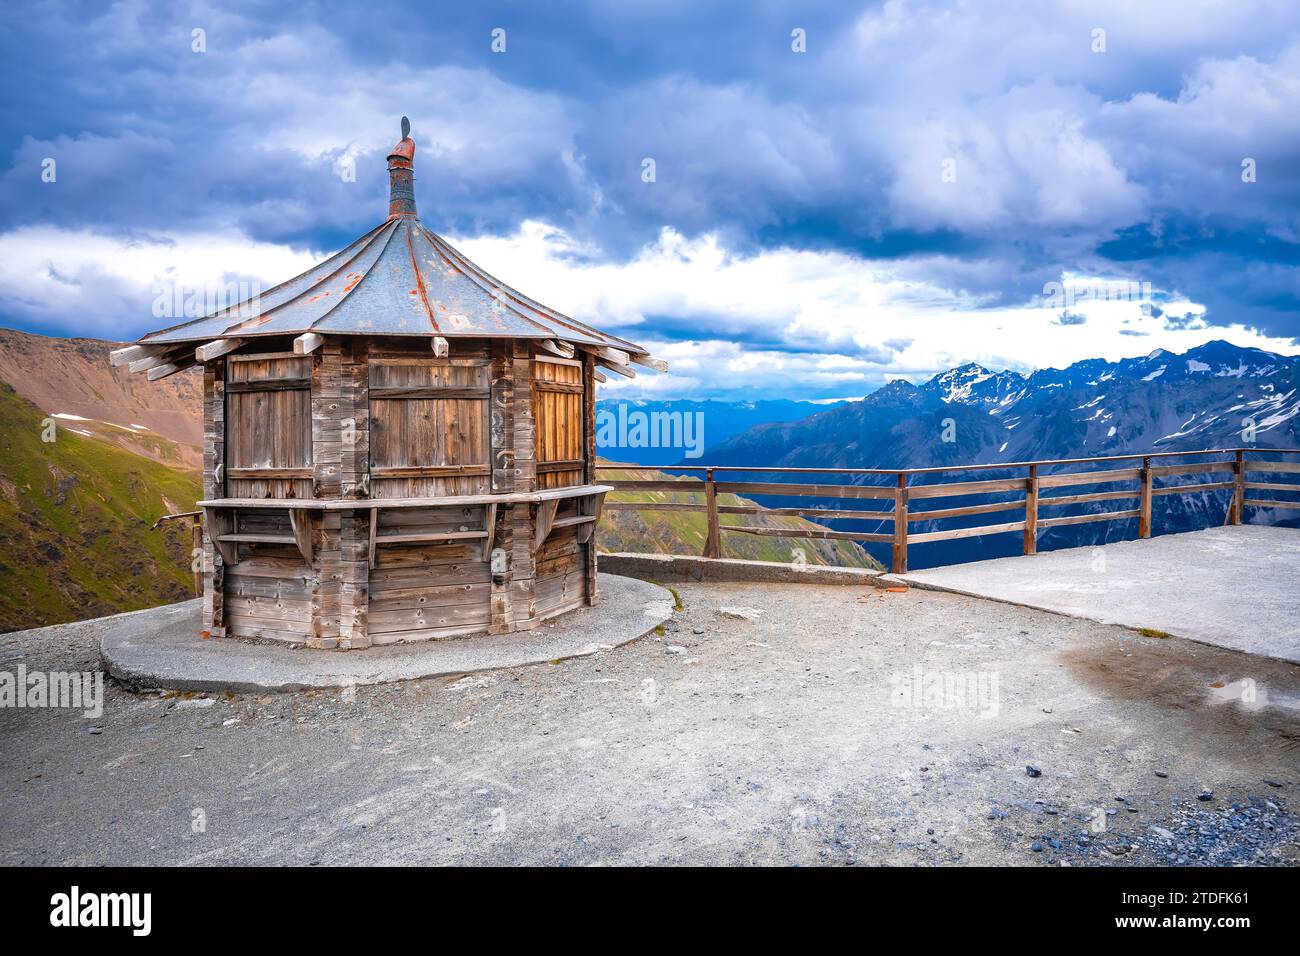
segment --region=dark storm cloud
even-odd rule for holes
[[[716,5],[691,3],[312,5],[142,3],[18,5],[0,39],[8,75],[0,124],[0,233],[38,224],[115,233],[237,230],[252,239],[329,252],[376,223],[386,208],[383,160],[403,112],[413,119],[421,212],[433,228],[459,235],[507,234],[530,218],[562,227],[593,255],[625,260],[668,226],[689,237],[712,231],[733,251],[795,246],[890,260],[900,275],[995,307],[1034,303],[1064,272],[1126,275],[1209,305],[1211,321],[1242,322],[1276,335],[1300,334],[1300,123],[1300,10],[1266,0],[1184,16],[1182,4],[929,3]],[[792,348],[711,316],[677,316],[679,324],[713,318],[720,333],[763,347]],[[41,163],[57,161],[57,188],[40,183]],[[505,28],[507,52],[492,53],[490,32]],[[806,31],[807,53],[790,49],[794,28]],[[205,30],[205,53],[191,51],[195,28]],[[1104,53],[1094,49],[1097,28],[1106,29]],[[643,179],[645,159],[654,160],[654,183]]]

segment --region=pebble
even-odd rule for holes
[[[1167,778],[1169,774],[1165,771],[1159,770],[1155,770],[1154,775],[1159,778]]]
[[[1041,770],[1035,766],[1031,765],[1026,765],[1026,774],[1032,778],[1037,778],[1041,776]]]
[[[1199,801],[1208,802],[1213,799],[1213,792],[1207,789],[1202,791],[1197,798]]]
[[[102,727],[97,725],[92,725],[88,728],[88,732],[93,735],[98,735],[102,733]]]
[[[1042,843],[1035,841],[1030,845],[1031,851],[1037,853],[1042,852],[1044,848]]]

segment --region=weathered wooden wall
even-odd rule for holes
[[[310,355],[232,355],[205,368],[205,497],[383,499],[521,492],[589,483],[595,478],[592,360],[546,361],[526,341],[455,342],[445,358],[430,354],[428,343],[332,336]],[[310,512],[311,565],[287,539],[294,534],[287,509],[240,509],[230,531],[280,539],[276,542],[240,541],[237,565],[226,568],[205,536],[205,617],[214,633],[346,648],[532,628],[539,620],[594,599],[594,536],[559,526],[540,549],[534,548],[538,505],[475,506],[379,509],[375,517],[376,543],[386,535],[432,536],[491,530],[490,539],[433,542],[389,540],[371,549],[371,509]],[[582,505],[565,500],[555,517],[574,515]],[[219,483],[213,469],[227,466]]]

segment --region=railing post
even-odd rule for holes
[[[706,473],[705,493],[707,510],[707,532],[703,555],[707,558],[720,558],[720,535],[715,483],[713,469],[709,468]]]
[[[1240,525],[1243,520],[1245,493],[1244,451],[1239,449],[1235,452],[1234,471],[1234,480],[1233,501],[1231,509],[1231,524]]]
[[[908,503],[907,474],[899,471],[895,495],[894,518],[894,531],[891,572],[896,573],[906,573],[908,569],[907,554],[908,519]]]
[[[1153,479],[1150,457],[1144,457],[1140,475],[1139,520],[1138,534],[1140,539],[1150,538],[1151,532],[1152,502],[1152,487]]]
[[[1037,465],[1030,465],[1028,478],[1026,484],[1024,544],[1023,552],[1026,556],[1036,554],[1037,548],[1037,530],[1039,485]]]
[[[192,518],[192,546],[191,559],[193,570],[195,597],[203,597],[203,580],[204,576],[203,561],[203,524],[201,515]]]

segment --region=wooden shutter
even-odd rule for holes
[[[534,414],[538,487],[542,489],[584,484],[583,376],[581,364],[576,361],[537,356],[533,364]]]
[[[226,401],[226,487],[228,496],[259,498],[312,497],[311,358],[305,357],[272,355],[255,357],[233,356],[227,360]]]
[[[372,496],[381,498],[479,494],[490,492],[491,470],[488,416],[490,369],[485,353],[482,357],[371,359],[369,371],[370,394],[370,469]]]

